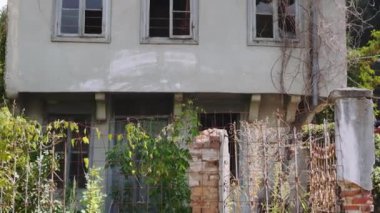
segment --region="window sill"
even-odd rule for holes
[[[198,40],[193,38],[189,39],[176,39],[172,38],[156,37],[149,37],[147,38],[141,38],[140,43],[143,44],[165,44],[184,45],[198,45]]]
[[[61,36],[53,35],[51,39],[52,42],[69,42],[88,43],[110,43],[111,41],[110,37],[108,36],[97,36],[99,37],[91,36]]]
[[[303,43],[299,40],[301,39],[289,39],[285,40],[271,39],[267,39],[263,38],[265,39],[260,39],[248,40],[247,46],[264,46],[281,47],[285,47],[300,48],[304,47]]]

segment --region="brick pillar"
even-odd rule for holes
[[[372,185],[371,175],[375,161],[374,150],[374,138],[373,131],[374,119],[372,98],[372,91],[364,89],[352,88],[346,88],[333,91],[330,95],[330,100],[335,104],[335,135],[337,166],[337,175],[338,183],[341,188],[341,196],[343,203],[344,212],[351,213],[369,212],[373,211],[373,200],[371,195]]]
[[[191,189],[191,205],[193,213],[216,213],[221,212],[219,209],[220,199],[219,195],[220,181],[220,161],[221,135],[220,137],[221,130],[214,129],[210,129],[201,132],[200,136],[197,137],[193,143],[189,145],[190,153],[192,157],[192,161],[190,162],[189,175],[189,185]]]
[[[343,208],[346,213],[353,213],[360,212],[367,213],[372,212],[374,211],[373,200],[371,192],[363,189],[355,184],[350,183],[346,183],[344,184],[340,184],[341,188],[341,197],[343,200]]]

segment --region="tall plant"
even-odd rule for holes
[[[140,125],[131,123],[126,126],[125,130],[125,134],[117,137],[119,139],[112,150],[108,152],[107,157],[108,165],[112,167],[118,166],[125,178],[132,176],[141,179],[142,176],[146,184],[158,186],[154,187],[150,190],[150,196],[154,199],[159,199],[163,201],[159,207],[155,207],[161,212],[190,212],[189,204],[190,198],[190,191],[187,178],[187,172],[191,155],[185,145],[191,142],[198,132],[198,118],[197,120],[198,109],[194,105],[190,102],[183,106],[182,112],[179,116],[175,117],[173,122],[163,129],[161,133],[158,137],[152,137],[147,134]],[[125,138],[126,142],[121,139]]]
[[[42,128],[37,122],[27,120],[22,116],[18,116],[11,113],[7,107],[0,108],[0,190],[0,196],[1,210],[7,212],[29,212],[33,211],[42,212],[56,210],[61,206],[60,202],[55,200],[51,193],[54,189],[54,184],[51,178],[51,173],[55,171],[54,167],[55,161],[53,156],[46,148],[51,144],[52,134],[43,134]]]
[[[95,213],[102,212],[103,208],[104,200],[105,196],[102,191],[103,187],[102,186],[101,169],[99,168],[91,168],[86,176],[87,183],[86,185],[86,189],[81,200],[81,203],[85,206],[81,213]]]

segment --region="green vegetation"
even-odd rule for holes
[[[103,207],[104,202],[105,194],[102,193],[103,185],[102,187],[101,169],[99,168],[91,168],[86,176],[87,183],[86,186],[86,190],[83,194],[81,201],[81,202],[84,207],[84,208],[81,213],[98,213],[103,211],[104,205]]]
[[[0,109],[0,157],[1,163],[0,168],[0,182],[2,206],[2,210],[7,212],[13,210],[17,212],[23,212],[28,210],[49,211],[50,191],[52,187],[49,176],[54,169],[54,159],[52,155],[43,148],[50,143],[51,133],[42,134],[42,128],[36,121],[29,121],[21,116],[13,115],[8,108],[4,107]]]
[[[155,203],[161,203],[157,206],[152,206],[152,208],[159,209],[160,212],[190,212],[190,191],[187,178],[187,172],[191,156],[188,149],[186,148],[186,144],[190,143],[198,133],[198,127],[197,110],[190,101],[189,105],[184,105],[181,115],[175,118],[174,122],[163,129],[161,133],[158,137],[152,137],[147,134],[140,125],[131,123],[125,126],[125,135],[117,135],[117,141],[113,149],[109,151],[107,157],[108,165],[112,167],[119,167],[122,173],[125,178],[134,177],[148,185],[157,187],[152,187],[148,196]],[[161,202],[163,201],[171,201],[169,202]]]
[[[380,135],[376,133],[375,138],[375,164],[373,174],[373,187],[374,202],[376,207],[375,212],[379,212],[380,208],[379,203],[380,205]]]
[[[374,62],[379,59],[380,55],[380,30],[376,30],[371,32],[372,38],[365,46],[360,48],[351,50],[348,56],[349,63],[348,76],[348,86],[365,88],[373,90],[380,84],[380,76],[376,75],[375,70],[371,67]]]
[[[59,120],[48,125],[45,131],[40,124],[35,121],[31,121],[19,115],[15,115],[6,107],[1,107],[0,112],[0,200],[2,204],[0,207],[0,212],[63,212],[64,207],[62,201],[55,196],[56,190],[53,174],[60,169],[58,165],[57,156],[52,153],[52,147],[65,137],[66,130],[75,131],[79,131],[76,123]],[[101,182],[99,169],[91,169],[87,177],[87,184],[82,200],[83,208],[82,212],[90,213],[99,212],[102,207],[104,196],[101,192]],[[71,192],[67,193],[69,198],[64,212],[77,212],[81,207],[77,205],[75,186],[75,180]],[[83,137],[84,143],[87,137]]]

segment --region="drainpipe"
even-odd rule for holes
[[[311,56],[312,69],[311,71],[312,89],[312,106],[315,107],[318,105],[319,91],[318,85],[319,81],[319,71],[318,50],[319,46],[318,25],[318,10],[319,0],[313,0],[315,1],[311,1],[312,7],[312,19],[311,40],[312,43]]]

